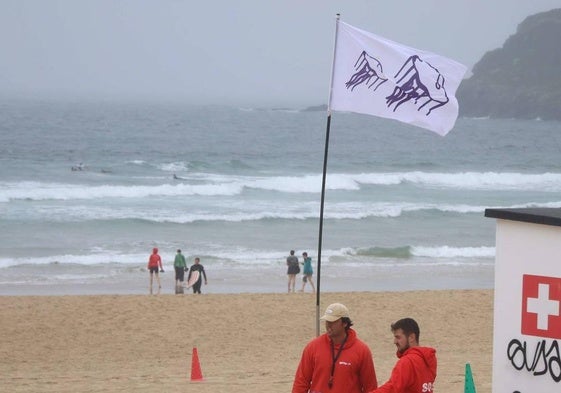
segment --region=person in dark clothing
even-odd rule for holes
[[[289,255],[286,259],[287,270],[288,280],[288,293],[295,292],[295,286],[296,276],[300,271],[298,257],[295,256],[295,251],[291,250]]]
[[[201,294],[201,287],[203,278],[204,276],[204,282],[206,286],[207,284],[207,277],[203,265],[200,264],[200,258],[196,257],[194,261],[195,263],[190,267],[188,277],[188,282],[191,277],[194,271],[198,271],[200,274],[199,278],[195,284],[194,283],[192,287],[193,289],[193,293],[196,294],[196,293]]]

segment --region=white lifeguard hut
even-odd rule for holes
[[[497,219],[496,230],[496,243],[494,309],[493,372],[492,393],[546,393],[561,392],[561,209],[528,208],[526,209],[486,209],[485,216]]]

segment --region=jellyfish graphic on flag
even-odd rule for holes
[[[338,27],[330,103],[330,110],[355,112],[393,119],[428,129],[443,136],[452,129],[458,116],[458,103],[455,97],[456,91],[467,69],[462,64],[435,54],[405,46],[356,28],[338,20]]]

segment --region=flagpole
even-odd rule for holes
[[[329,143],[331,116],[331,101],[335,59],[337,42],[338,24],[340,17],[339,12],[336,16],[335,40],[334,44],[331,74],[330,88],[327,109],[327,119],[325,143],[323,166],[322,183],[320,209],[319,225],[318,246],[317,279],[316,302],[316,336],[320,336],[320,316],[321,272],[321,254],[322,248],[323,226],[324,206],[326,182],[327,166]]]

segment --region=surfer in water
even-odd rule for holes
[[[82,162],[78,163],[80,164],[71,167],[71,170],[74,171],[82,171],[86,169],[86,168]]]
[[[192,274],[196,271],[200,273],[199,278],[196,283],[194,283],[192,287],[193,289],[193,293],[196,294],[201,294],[201,287],[203,278],[204,276],[204,282],[206,286],[207,284],[207,277],[203,265],[200,264],[200,258],[196,257],[194,261],[194,263],[190,268],[187,281],[191,278]]]

